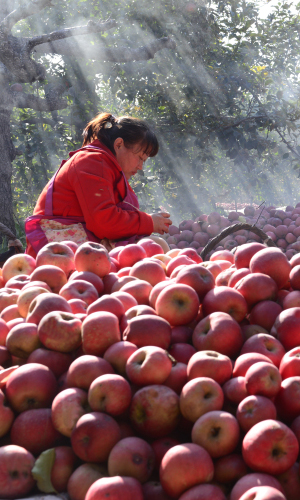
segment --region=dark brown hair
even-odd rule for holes
[[[84,141],[83,142],[83,146],[89,145],[92,141],[97,139],[103,143],[115,156],[114,141],[119,137],[123,139],[125,147],[129,149],[133,148],[136,145],[140,145],[140,149],[146,154],[151,157],[154,157],[157,153],[159,148],[158,141],[155,134],[143,120],[128,116],[124,116],[117,118],[109,113],[101,113],[88,123],[83,132]]]

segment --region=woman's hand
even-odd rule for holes
[[[169,227],[172,223],[171,219],[170,218],[170,214],[165,212],[160,212],[155,214],[151,214],[151,215],[153,222],[154,227],[153,232],[155,232],[161,234],[168,233],[169,231]]]

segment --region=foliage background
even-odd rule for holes
[[[53,31],[59,28],[85,24],[88,19],[117,19],[118,27],[105,34],[77,37],[78,49],[92,45],[135,47],[169,34],[177,43],[175,51],[163,49],[151,60],[119,64],[55,56],[34,56],[47,67],[47,83],[23,84],[23,90],[43,96],[49,84],[60,81],[66,86],[67,109],[48,113],[24,109],[15,110],[12,122],[13,141],[19,151],[13,166],[14,215],[19,236],[24,239],[23,221],[33,210],[38,194],[69,152],[80,147],[82,130],[89,119],[100,111],[110,111],[116,115],[128,114],[144,118],[153,126],[159,138],[160,151],[157,157],[147,162],[143,175],[134,177],[132,184],[140,199],[142,209],[150,213],[162,206],[170,211],[174,222],[199,215],[200,211],[223,210],[217,203],[265,203],[280,206],[300,202],[299,90],[300,63],[299,58],[300,3],[280,1],[266,20],[259,17],[259,3],[240,0],[221,1],[149,0],[62,0],[53,7],[18,23],[13,30],[15,35],[29,36]]]

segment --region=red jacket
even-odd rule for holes
[[[53,215],[83,217],[86,223],[87,229],[94,233],[99,239],[105,238],[116,240],[136,235],[150,235],[153,231],[153,222],[151,216],[143,212],[122,210],[115,205],[122,201],[126,194],[126,184],[121,168],[113,154],[100,141],[96,140],[91,143],[103,150],[85,150],[70,153],[70,158],[60,169],[55,179],[53,193]],[[34,215],[44,214],[45,208],[45,202],[48,185],[47,183],[38,199],[34,211]],[[32,254],[29,244],[26,252]]]

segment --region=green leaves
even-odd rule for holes
[[[35,462],[34,466],[32,470],[32,474],[37,483],[37,486],[40,491],[47,493],[57,493],[53,486],[51,482],[51,473],[52,469],[55,459],[55,447],[42,452]]]

